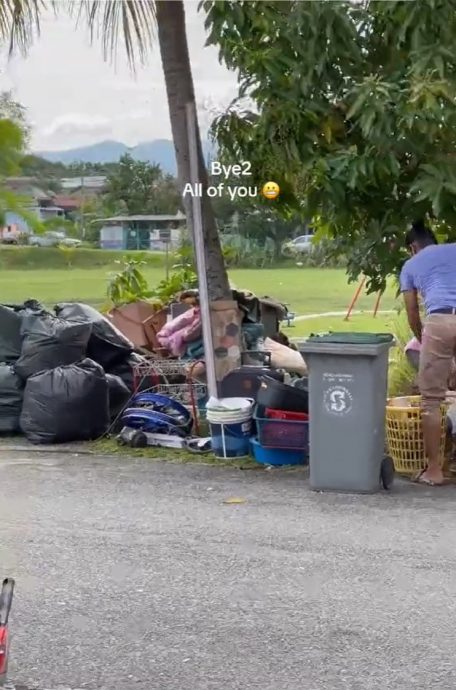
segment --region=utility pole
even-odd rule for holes
[[[84,184],[84,175],[82,175],[81,178],[81,206],[80,211],[81,233],[81,239],[84,240],[85,238],[85,231],[84,208],[85,203]]]

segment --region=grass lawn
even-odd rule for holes
[[[268,295],[286,303],[299,315],[316,314],[332,311],[346,311],[357,286],[348,284],[343,270],[332,269],[278,268],[274,269],[234,269],[230,271],[230,279],[236,288],[250,290],[259,296]],[[105,302],[106,282],[109,269],[102,267],[87,269],[76,268],[72,269],[0,270],[0,301],[4,303],[19,303],[32,296],[50,306],[60,301],[84,301],[100,306]],[[296,326],[285,330],[290,337],[298,337],[309,333],[325,330],[370,330],[381,331],[388,330],[389,315],[379,315],[375,320],[371,316],[375,301],[375,295],[367,296],[363,294],[355,308],[366,312],[361,315],[354,315],[348,324],[341,316],[324,317],[296,322]],[[165,276],[161,268],[150,267],[144,271],[151,287]],[[380,309],[393,309],[395,304],[393,288],[389,288],[382,299]]]

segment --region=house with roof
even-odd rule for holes
[[[23,214],[17,210],[7,210],[4,214],[4,225],[0,230],[0,239],[5,237],[6,235],[11,239],[23,234],[31,234],[33,230],[28,218],[33,217],[42,223],[53,218],[62,218],[62,220],[68,217],[68,210],[61,206],[58,202],[57,195],[51,191],[43,189],[37,186],[35,178],[27,177],[11,177],[4,181],[5,187],[23,200],[22,206],[24,210]]]
[[[142,215],[120,216],[113,217],[94,222],[101,223],[100,236],[100,247],[106,249],[145,250],[163,250],[169,247],[178,247],[186,226],[185,217],[181,212],[175,215]]]
[[[83,199],[77,195],[73,196],[71,195],[57,194],[54,198],[54,202],[55,206],[63,210],[66,217],[72,216],[70,214],[78,213],[81,208],[83,203]]]
[[[106,191],[107,180],[107,176],[89,176],[62,178],[60,180],[60,186],[65,194],[81,193],[88,196],[100,194]]]

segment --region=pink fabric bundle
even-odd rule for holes
[[[158,332],[157,338],[161,346],[169,350],[172,355],[179,357],[185,354],[188,343],[198,339],[201,335],[201,318],[199,308],[194,307],[185,312],[168,323]]]

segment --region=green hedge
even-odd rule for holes
[[[141,258],[151,267],[162,267],[165,262],[165,255],[161,253],[149,252],[125,251],[78,248],[72,253],[71,258],[61,249],[48,247],[26,247],[0,246],[0,269],[43,269],[66,268],[70,259],[72,268],[81,268],[94,269],[102,267],[116,268],[116,261],[121,261],[124,257],[133,258]]]

